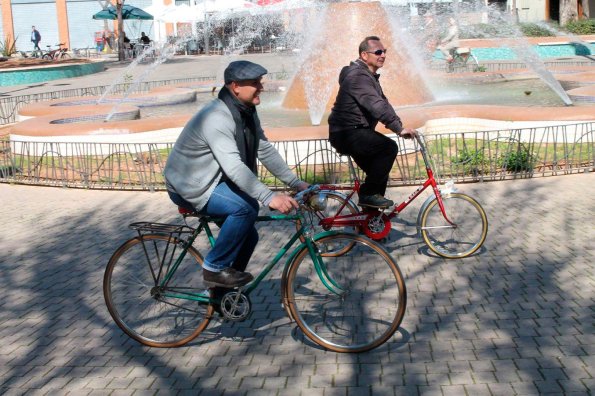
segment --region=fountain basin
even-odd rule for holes
[[[595,104],[595,85],[588,86],[577,88],[567,91],[567,93],[571,100],[576,104]]]
[[[0,70],[0,86],[9,86],[36,83],[52,80],[83,76],[84,75],[93,74],[105,70],[105,62],[100,62],[82,63],[72,63],[44,66],[28,67]]]

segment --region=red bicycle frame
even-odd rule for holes
[[[420,137],[416,136],[423,159],[428,177],[407,199],[399,204],[394,206],[393,210],[387,213],[378,209],[366,208],[357,214],[339,215],[356,192],[360,191],[360,182],[355,171],[351,158],[348,158],[350,170],[354,177],[354,185],[351,187],[344,187],[333,185],[320,185],[320,192],[342,190],[351,190],[346,199],[341,205],[334,216],[322,218],[318,224],[325,229],[329,229],[335,227],[362,227],[367,236],[373,239],[380,239],[385,237],[391,230],[390,220],[399,214],[427,188],[431,186],[442,214],[447,222],[453,227],[457,226],[448,217],[445,210],[440,190],[437,183],[427,154],[427,150],[424,143]],[[382,229],[371,230],[370,227],[365,227],[372,221],[378,222],[379,220],[383,222]]]

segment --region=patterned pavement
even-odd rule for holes
[[[251,318],[239,323],[214,321],[203,335],[186,347],[175,349],[146,348],[129,339],[113,324],[104,304],[102,293],[103,270],[113,250],[134,233],[125,226],[138,220],[179,221],[176,211],[165,193],[96,191],[0,184],[2,229],[0,233],[0,394],[147,395],[352,395],[471,394],[475,396],[549,393],[587,395],[595,388],[595,270],[595,211],[595,173],[565,176],[460,185],[462,191],[477,197],[486,210],[490,223],[489,237],[479,255],[461,260],[446,260],[432,256],[417,237],[414,224],[420,199],[397,220],[385,244],[404,272],[408,290],[408,307],[402,326],[389,342],[370,352],[354,355],[327,352],[304,340],[296,326],[288,321],[279,303],[279,272],[274,271],[255,293]],[[270,226],[260,225],[261,242],[250,267],[256,271],[276,252],[292,224]],[[391,198],[401,200],[414,189],[408,187],[390,189]]]

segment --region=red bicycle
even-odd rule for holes
[[[49,60],[58,60],[69,59],[71,58],[70,54],[67,53],[68,49],[69,48],[64,48],[62,47],[66,44],[64,43],[59,43],[61,44],[57,44],[58,48],[52,50],[50,45],[46,46],[48,48],[48,52],[44,54],[43,53],[42,59]]]
[[[351,159],[348,156],[348,164],[354,181],[353,186],[321,185],[309,197],[310,214],[319,218],[318,225],[325,230],[342,227],[347,231],[363,233],[371,239],[378,240],[385,238],[391,230],[391,219],[400,213],[427,188],[431,187],[433,195],[429,196],[423,204],[417,217],[418,232],[432,251],[445,258],[462,258],[472,255],[482,246],[487,236],[488,222],[485,211],[475,199],[463,193],[457,192],[452,182],[448,182],[444,188],[440,189],[434,175],[425,144],[420,136],[415,136],[426,168],[427,178],[406,200],[386,210],[364,207],[360,210],[351,198],[359,192],[360,182]],[[337,247],[337,254],[350,247]],[[341,190],[348,190],[349,194],[344,194]]]

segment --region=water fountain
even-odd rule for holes
[[[339,3],[329,4],[321,15],[310,44],[311,49],[297,73],[290,87],[283,103],[285,107],[309,110],[313,125],[319,125],[326,110],[330,108],[338,90],[337,78],[342,66],[357,58],[357,47],[364,37],[374,35],[381,37],[388,50],[388,61],[381,71],[384,92],[393,106],[416,105],[430,102],[433,98],[425,82],[415,70],[415,64],[409,61],[412,57],[409,48],[393,30],[385,10],[378,1],[368,3]],[[335,21],[346,21],[338,29]]]
[[[325,114],[331,106],[338,87],[337,79],[340,68],[357,57],[357,47],[362,38],[369,35],[379,35],[389,50],[386,66],[381,70],[383,87],[386,95],[398,111],[406,126],[422,128],[429,120],[439,118],[468,117],[488,119],[556,121],[577,121],[594,119],[592,108],[568,107],[531,107],[492,105],[477,105],[474,98],[460,101],[455,105],[436,103],[435,99],[444,88],[432,80],[456,77],[472,80],[493,78],[489,73],[470,73],[453,76],[423,68],[423,52],[417,45],[414,31],[416,19],[387,4],[376,2],[343,2],[317,5],[288,18],[287,28],[309,33],[300,37],[302,63],[288,85],[287,93],[282,102],[283,107],[301,112],[308,111],[311,126],[300,126],[299,130],[294,129],[288,134],[285,127],[267,129],[267,134],[273,139],[277,136],[296,138],[326,138]],[[191,114],[163,117],[158,119],[122,121],[123,115],[116,121],[72,124],[70,130],[63,124],[77,121],[77,117],[71,117],[72,111],[66,109],[67,115],[60,115],[53,104],[47,105],[46,116],[14,125],[12,133],[20,136],[32,133],[39,135],[69,134],[103,136],[106,140],[113,139],[108,135],[152,132],[147,138],[154,139],[157,132],[166,130],[169,139],[182,128]],[[241,56],[236,53],[254,38],[256,24],[260,27],[260,35],[267,35],[267,14],[263,14],[243,27],[239,23],[231,56]],[[565,105],[570,102],[563,89],[551,81],[551,74],[535,56],[526,56],[526,60],[540,78],[557,90]],[[181,84],[174,88],[166,88],[144,95],[146,101],[153,101],[156,95],[173,95],[178,88],[190,95],[198,89],[191,84]],[[32,116],[43,114],[43,105],[37,105],[37,114],[26,108],[21,112]],[[131,103],[141,98],[126,95],[124,102]],[[231,58],[226,56],[221,58],[221,71]],[[107,113],[108,120],[118,113],[131,113],[127,110]],[[525,43],[519,54],[531,52]],[[106,117],[104,108],[91,109]],[[463,12],[460,7],[455,7],[456,12]],[[60,130],[55,126],[60,123]]]

